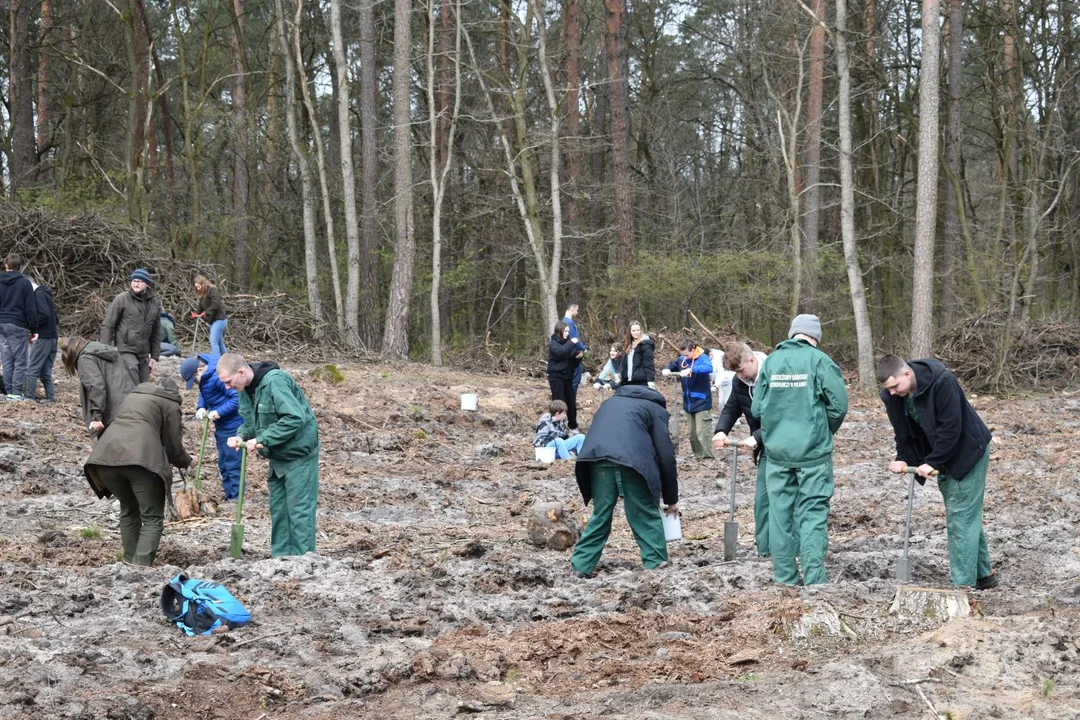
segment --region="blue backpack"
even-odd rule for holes
[[[231,629],[241,626],[250,621],[250,612],[228,590],[218,583],[192,579],[182,573],[175,576],[163,589],[160,601],[161,608],[168,620],[175,624],[189,636],[210,634],[217,626],[226,625]]]

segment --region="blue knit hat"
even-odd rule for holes
[[[180,366],[180,374],[182,378],[186,383],[186,389],[190,390],[193,386],[195,382],[195,376],[200,363],[200,358],[196,356],[192,356],[184,359]]]
[[[149,272],[143,268],[138,268],[131,274],[130,279],[132,281],[138,280],[151,285],[151,277]]]

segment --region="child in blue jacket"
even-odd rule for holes
[[[694,454],[698,459],[713,458],[712,449],[712,396],[710,375],[714,370],[708,354],[691,340],[683,340],[680,346],[680,355],[661,371],[663,376],[670,376],[674,371],[679,374],[691,445]]]
[[[240,477],[240,454],[228,448],[227,442],[244,422],[238,411],[238,397],[236,391],[225,387],[215,372],[219,358],[217,354],[204,353],[194,357],[187,358],[181,363],[180,373],[189,390],[197,381],[199,385],[199,397],[197,405],[196,418],[201,421],[208,417],[214,421],[214,433],[218,456],[218,465],[226,500],[236,499],[239,495]]]

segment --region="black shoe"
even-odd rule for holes
[[[976,590],[985,590],[994,588],[998,586],[999,581],[996,575],[996,570],[993,570],[990,575],[986,576],[987,577],[977,579],[975,587]]]
[[[573,578],[580,579],[589,579],[590,575],[581,572],[571,567],[571,574]]]

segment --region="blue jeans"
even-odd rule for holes
[[[165,341],[161,341],[160,348],[160,357],[166,357],[179,356],[179,351],[177,346],[171,343]]]
[[[223,338],[224,333],[227,326],[228,319],[224,319],[211,322],[209,331],[211,350],[213,354],[222,355],[228,353]]]
[[[25,328],[9,323],[0,323],[0,354],[2,358],[3,379],[8,393],[12,395],[21,395],[28,365],[29,339],[29,331]]]
[[[46,400],[55,400],[55,393],[52,374],[57,352],[58,338],[39,338],[33,343],[29,357],[28,370],[24,380],[23,395],[32,399],[36,397],[36,389],[39,378],[44,387]]]
[[[579,452],[586,435],[582,433],[565,439],[556,439],[548,443],[547,447],[556,447],[556,455],[558,459],[570,459],[570,451]]]
[[[237,498],[239,494],[240,478],[241,453],[227,447],[228,438],[234,436],[242,423],[233,421],[223,425],[215,423],[214,434],[218,455],[218,468],[226,500],[231,500]]]

